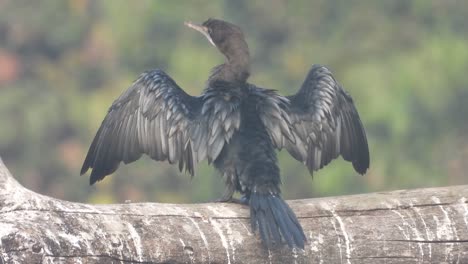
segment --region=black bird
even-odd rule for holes
[[[121,162],[130,163],[147,153],[153,160],[178,163],[179,169],[187,171],[193,176],[196,163],[206,159],[225,177],[226,189],[220,201],[233,201],[232,196],[237,191],[243,195],[243,201],[250,206],[251,224],[253,231],[259,230],[263,244],[269,249],[286,243],[290,248],[304,248],[306,237],[294,213],[281,196],[280,186],[281,182],[275,149],[286,148],[293,157],[306,165],[311,174],[321,168],[340,155],[346,160],[351,162],[358,173],[364,174],[369,167],[369,152],[365,131],[351,97],[338,83],[325,66],[313,65],[296,95],[281,96],[274,90],[261,88],[247,82],[250,72],[250,59],[248,47],[240,27],[221,20],[209,19],[199,26],[187,21],[187,26],[201,32],[226,58],[225,63],[217,66],[213,69],[201,96],[191,96],[184,92],[169,75],[158,69],[146,71],[112,104],[91,145],[81,170],[81,175],[91,168],[90,185],[102,179],[116,170]]]

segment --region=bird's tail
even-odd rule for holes
[[[263,243],[267,248],[272,248],[285,243],[291,248],[299,248],[303,249],[306,239],[303,230],[294,213],[284,200],[278,195],[267,193],[269,194],[263,194],[256,192],[250,194],[249,200],[251,219],[251,225],[254,232],[258,229]]]

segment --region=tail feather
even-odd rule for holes
[[[250,198],[251,223],[254,233],[258,228],[263,244],[268,248],[272,248],[285,243],[291,248],[304,248],[304,244],[306,240],[303,230],[294,213],[283,199],[279,195],[267,194],[251,193]]]

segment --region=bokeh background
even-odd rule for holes
[[[157,67],[164,70],[192,95],[201,93],[211,67],[223,62],[223,57],[198,33],[183,26],[185,20],[201,22],[210,17],[222,18],[239,25],[244,29],[253,59],[251,82],[264,87],[274,88],[285,94],[295,93],[313,63],[328,65],[337,78],[352,95],[367,130],[371,154],[371,168],[365,176],[358,176],[349,164],[340,158],[315,175],[313,181],[304,166],[293,159],[284,151],[280,155],[284,195],[287,199],[370,192],[408,188],[468,184],[468,1],[443,0],[345,1],[320,0],[222,1],[132,1],[50,0],[44,1],[0,0],[0,156],[22,184],[40,193],[67,200],[98,203],[121,202],[125,200],[171,202],[204,202],[217,198],[223,192],[223,183],[214,170],[205,163],[200,165],[193,180],[167,164],[154,162],[147,158],[120,168],[115,174],[94,186],[88,186],[88,176],[79,177],[79,170],[92,139],[113,100],[126,89],[143,70]]]

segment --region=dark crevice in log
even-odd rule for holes
[[[374,213],[380,214],[379,213],[387,211],[402,210],[411,210],[414,208],[420,208],[438,206],[446,206],[454,204],[452,203],[436,203],[432,204],[422,204],[412,205],[400,206],[385,208],[375,208],[359,210],[336,210],[335,212],[340,214],[340,216],[351,216],[370,215]]]
[[[62,210],[44,209],[43,208],[39,209],[34,209],[20,208],[22,209],[16,208],[18,209],[4,211],[0,211],[0,215],[5,214],[16,212],[45,212],[61,214],[84,215],[82,214],[91,215],[105,215],[112,216],[116,214],[116,213],[88,211],[66,211]],[[142,214],[126,213],[119,213],[120,216],[134,217],[157,218],[186,218],[203,219],[207,218],[202,216],[188,215],[164,214],[165,215],[157,214],[152,214],[150,213],[146,214],[140,213]],[[209,217],[210,219],[215,220],[232,219],[232,217],[221,217],[217,216],[215,217]],[[251,219],[248,217],[236,216],[237,219]]]
[[[439,244],[443,244],[448,243],[452,244],[457,243],[468,243],[468,240],[375,240],[377,241],[396,242],[416,243],[424,243]]]
[[[19,248],[15,249],[5,250],[4,253],[11,253],[25,251],[29,250],[29,248]]]
[[[417,257],[403,256],[368,256],[364,257],[359,257],[347,258],[348,259],[353,260],[357,260],[374,259],[418,259]]]
[[[61,259],[59,258],[70,259],[79,259],[96,258],[101,259],[101,261],[107,259],[113,261],[117,261],[127,263],[149,263],[145,261],[140,261],[129,259],[123,259],[108,255],[103,254],[99,254],[97,255],[44,255],[45,257],[54,258]]]

